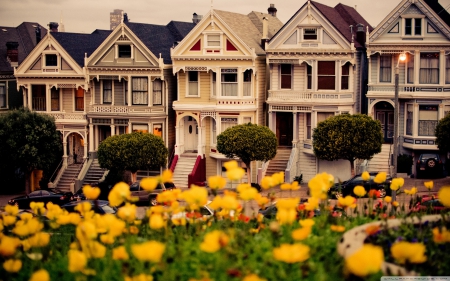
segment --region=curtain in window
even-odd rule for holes
[[[52,88],[51,91],[51,110],[54,111],[59,111],[60,109],[60,93],[59,89]]]
[[[446,58],[445,63],[446,61],[446,70],[445,74],[446,84],[450,84],[450,55],[447,55]]]
[[[162,82],[160,79],[156,79],[153,83],[153,105],[161,105],[162,103]]]
[[[221,129],[223,133],[227,128],[234,126],[238,124],[238,122],[237,118],[221,118]]]
[[[188,95],[193,96],[198,96],[198,72],[196,71],[189,71],[188,74],[188,79],[189,86],[188,91]]]
[[[439,82],[439,53],[422,53],[420,59],[420,64],[419,83],[422,84],[438,84]]]
[[[84,90],[82,88],[78,88],[76,92],[75,93],[75,110],[78,111],[83,111],[84,109]]]
[[[311,139],[312,132],[311,131],[311,113],[306,113],[306,139]]]
[[[221,96],[237,96],[238,94],[237,70],[233,69],[228,70],[223,68],[222,72],[226,72],[221,74],[222,84],[222,91]]]
[[[436,126],[438,122],[438,106],[436,105],[419,105],[419,128],[418,135],[421,136],[434,136]]]
[[[103,80],[103,103],[112,103],[112,80]]]
[[[412,135],[413,131],[413,104],[407,104],[407,109],[406,132],[407,135]]]
[[[6,88],[4,84],[0,84],[0,107],[4,108],[5,106],[6,108]]]
[[[132,101],[134,105],[147,105],[148,103],[148,79],[146,78],[133,78],[132,81]]]
[[[381,56],[380,57],[380,82],[391,82],[391,74],[392,60],[390,55],[383,55]]]
[[[347,63],[343,66],[342,67],[341,85],[341,89],[346,90],[350,89],[349,88],[349,75],[350,63]]]
[[[407,61],[408,59],[407,66],[407,83],[414,83],[414,55],[408,54]]]
[[[243,96],[251,96],[251,81],[252,71],[250,70],[246,70],[243,75]]]

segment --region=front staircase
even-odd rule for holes
[[[174,185],[178,188],[183,189],[187,189],[188,187],[188,176],[192,171],[196,161],[197,157],[197,153],[183,153],[178,159],[176,166],[173,173],[173,179]]]
[[[382,149],[380,153],[374,155],[374,157],[370,160],[369,161],[367,167],[367,171],[372,172],[385,172],[390,175],[390,165],[389,167],[390,159],[390,154],[392,153],[391,148],[391,144],[382,144]]]
[[[96,185],[98,182],[103,176],[106,171],[106,169],[104,169],[100,168],[100,166],[98,162],[98,159],[93,159],[93,161],[89,168],[88,172],[87,172],[83,182],[83,186],[86,185]]]
[[[286,170],[287,166],[290,156],[291,152],[291,148],[288,148],[278,147],[276,156],[271,160],[265,174],[266,176],[270,176],[275,173],[283,171],[283,172]]]
[[[80,171],[82,164],[71,164],[66,168],[59,181],[57,184],[57,189],[64,191],[71,191],[71,184],[74,183]]]

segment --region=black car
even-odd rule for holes
[[[349,195],[357,197],[353,192],[354,187],[359,185],[364,187],[367,193],[372,189],[379,190],[379,198],[382,198],[386,196],[391,194],[390,185],[392,178],[388,176],[385,182],[380,184],[376,183],[373,181],[378,172],[369,172],[370,178],[367,182],[362,179],[362,174],[358,174],[348,180],[341,183],[337,183],[329,189],[328,193],[337,199],[337,198]]]
[[[130,185],[131,196],[136,197],[138,197],[138,203],[150,203],[150,205],[154,206],[158,205],[157,199],[157,195],[167,190],[171,190],[176,188],[174,184],[173,183],[169,183],[159,184],[154,190],[150,192],[143,189],[140,185],[140,181],[138,181]]]
[[[45,205],[49,202],[59,205],[65,204],[70,201],[71,196],[73,195],[72,192],[64,192],[56,190],[36,190],[26,195],[14,198],[8,201],[8,204],[17,206],[21,209],[30,209],[30,202],[43,202]]]
[[[416,178],[426,177],[424,178],[442,177],[443,175],[443,164],[440,158],[440,155],[436,153],[425,153],[420,155],[416,165]]]
[[[265,217],[263,218],[271,219],[275,218],[277,214],[278,208],[277,210],[276,202],[273,203],[265,208],[266,209],[260,209],[258,212],[258,213],[263,215]],[[309,201],[308,200],[307,198],[306,198],[302,198],[299,205],[301,205]],[[314,215],[316,216],[320,215],[320,209],[316,209],[315,211],[314,209]]]
[[[95,213],[102,214],[107,214],[109,213],[114,214],[117,212],[117,208],[113,207],[109,205],[109,201],[103,200],[81,200],[77,201],[73,201],[62,206],[60,207],[70,212],[77,212],[75,209],[76,206],[84,202],[89,202],[91,205]]]

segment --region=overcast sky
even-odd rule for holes
[[[7,26],[14,27],[25,21],[30,22],[37,22],[45,27],[51,21],[60,22],[61,13],[66,32],[90,33],[96,29],[109,29],[109,14],[115,9],[121,9],[125,11],[132,22],[167,25],[171,20],[191,22],[193,12],[203,16],[211,9],[211,0],[85,0],[0,0],[1,5],[0,12],[0,26]],[[277,17],[284,23],[307,1],[303,0],[298,1],[290,0],[213,0],[213,8],[217,9],[246,14],[252,11],[266,12],[271,2],[278,9]],[[355,7],[360,14],[373,26],[377,25],[391,10],[397,6],[400,0],[317,0],[317,2],[334,7],[336,4],[340,3]],[[450,7],[450,0],[438,0],[447,11]]]

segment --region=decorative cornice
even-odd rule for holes
[[[0,79],[15,79],[15,77],[12,73],[11,75],[0,75]]]
[[[89,67],[87,68],[90,73],[112,72],[117,71],[123,71],[128,72],[135,71],[139,71],[156,72],[162,70],[158,67],[131,67],[133,68],[127,67]]]
[[[190,57],[182,56],[173,56],[171,61],[234,61],[245,60],[252,61],[254,58],[250,56],[232,56],[234,57],[228,56],[194,56]]]

